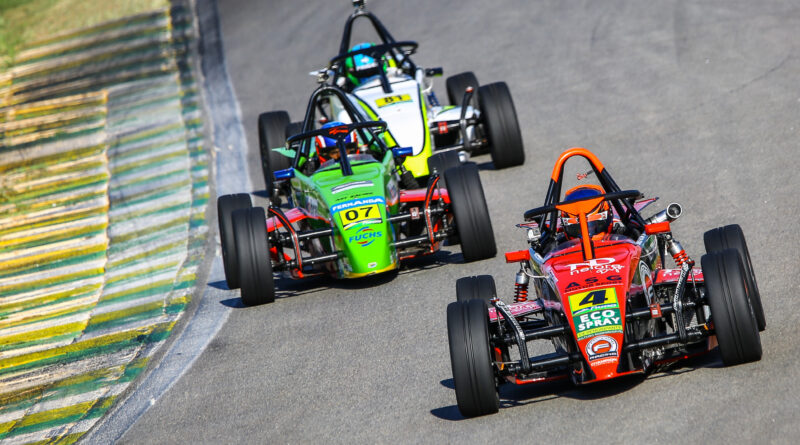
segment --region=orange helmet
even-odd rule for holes
[[[588,226],[589,235],[593,237],[599,235],[610,233],[612,226],[613,218],[607,201],[601,201],[596,207],[586,214]],[[564,202],[569,201],[603,195],[604,191],[602,187],[596,185],[588,184],[574,187],[566,192]],[[573,239],[580,238],[581,234],[579,219],[578,215],[571,214],[561,211],[561,222],[567,239]]]

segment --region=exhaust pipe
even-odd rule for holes
[[[682,208],[680,204],[676,203],[670,203],[667,208],[645,220],[646,224],[660,223],[661,222],[667,221],[671,222],[679,218],[682,214]]]

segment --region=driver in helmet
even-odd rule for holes
[[[345,59],[345,73],[348,80],[354,87],[356,87],[371,80],[376,76],[379,76],[386,68],[386,63],[381,59],[377,59],[368,54],[359,54]],[[373,47],[375,44],[367,42],[358,44],[352,47],[350,51],[355,51]]]
[[[613,215],[607,201],[602,201],[586,215],[589,235],[594,240],[600,239],[611,232],[613,225]],[[566,192],[563,202],[603,195],[604,191],[600,186],[588,184],[574,187]],[[561,222],[567,241],[581,238],[581,230],[578,215],[574,215],[561,211]]]
[[[321,135],[315,137],[315,147],[320,166],[330,160],[338,160],[340,157],[340,152],[336,144],[336,139]],[[357,142],[357,137],[354,130],[345,137],[344,141],[347,154],[354,154],[358,151]],[[330,128],[347,125],[342,122],[336,121],[323,124],[321,129]]]

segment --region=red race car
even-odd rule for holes
[[[639,190],[621,190],[596,156],[584,148],[572,148],[561,155],[554,167],[544,206],[524,212],[525,223],[517,226],[526,229],[530,248],[505,254],[507,262],[520,264],[515,280],[514,303],[507,303],[497,298],[494,279],[487,275],[462,278],[456,282],[457,300],[446,307],[451,362],[458,409],[466,418],[498,412],[499,407],[498,386],[503,383],[530,384],[569,378],[575,384],[586,384],[636,373],[645,374],[677,360],[707,352],[718,345],[724,365],[729,366],[758,360],[763,356],[759,332],[767,326],[745,239],[738,224],[706,231],[704,238],[706,252],[699,268],[672,235],[671,223],[682,214],[680,205],[672,203],[666,209],[646,219],[639,212],[656,199],[643,200]],[[566,160],[584,158],[592,169],[577,176],[579,180],[594,175],[600,184],[582,184],[567,190],[560,200]],[[528,343],[536,340],[551,340],[555,352],[530,358]]]

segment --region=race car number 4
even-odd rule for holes
[[[401,95],[395,95],[383,97],[376,100],[376,104],[378,107],[382,107],[390,105],[397,103],[406,102],[411,102],[411,97],[407,94],[403,94]]]
[[[376,203],[371,205],[367,205],[346,210],[339,212],[339,213],[343,226],[350,226],[366,220],[380,220],[381,218],[379,207]]]

